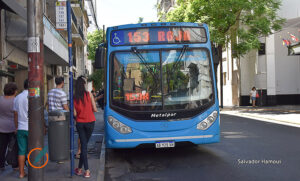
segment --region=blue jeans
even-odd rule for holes
[[[79,163],[78,168],[80,168],[81,169],[84,164],[84,169],[87,170],[89,169],[88,165],[87,154],[87,148],[88,142],[92,134],[94,128],[95,122],[94,120],[94,122],[86,123],[76,123],[76,127],[79,134],[79,136],[81,147],[81,151]]]

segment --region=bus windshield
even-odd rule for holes
[[[128,110],[139,111],[164,110],[196,109],[209,102],[213,101],[213,84],[210,61],[209,55],[207,49],[193,49],[185,47],[181,49],[153,50],[135,50],[128,52],[114,52],[112,56],[111,71],[111,98],[112,105]]]

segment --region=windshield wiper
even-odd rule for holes
[[[174,63],[172,67],[173,72],[177,66],[178,66],[184,55],[188,47],[188,45],[184,45],[182,49],[181,50],[180,54]]]
[[[135,53],[136,56],[139,57],[139,58],[141,61],[144,66],[145,64],[145,66],[155,80],[158,81],[159,79],[152,69],[151,68],[147,63],[147,62],[142,55],[138,50],[136,47],[132,47],[131,50],[134,54]]]

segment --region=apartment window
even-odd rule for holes
[[[260,43],[260,47],[258,51],[258,55],[265,55],[265,43]]]
[[[226,81],[227,73],[225,72],[223,72],[223,85],[226,85]]]
[[[72,50],[73,62],[73,66],[76,67],[76,59],[77,55],[76,57],[77,52],[76,51],[76,46],[74,42],[72,45]]]

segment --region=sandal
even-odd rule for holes
[[[27,176],[26,172],[23,176],[19,175],[20,180],[21,179],[27,177]]]

